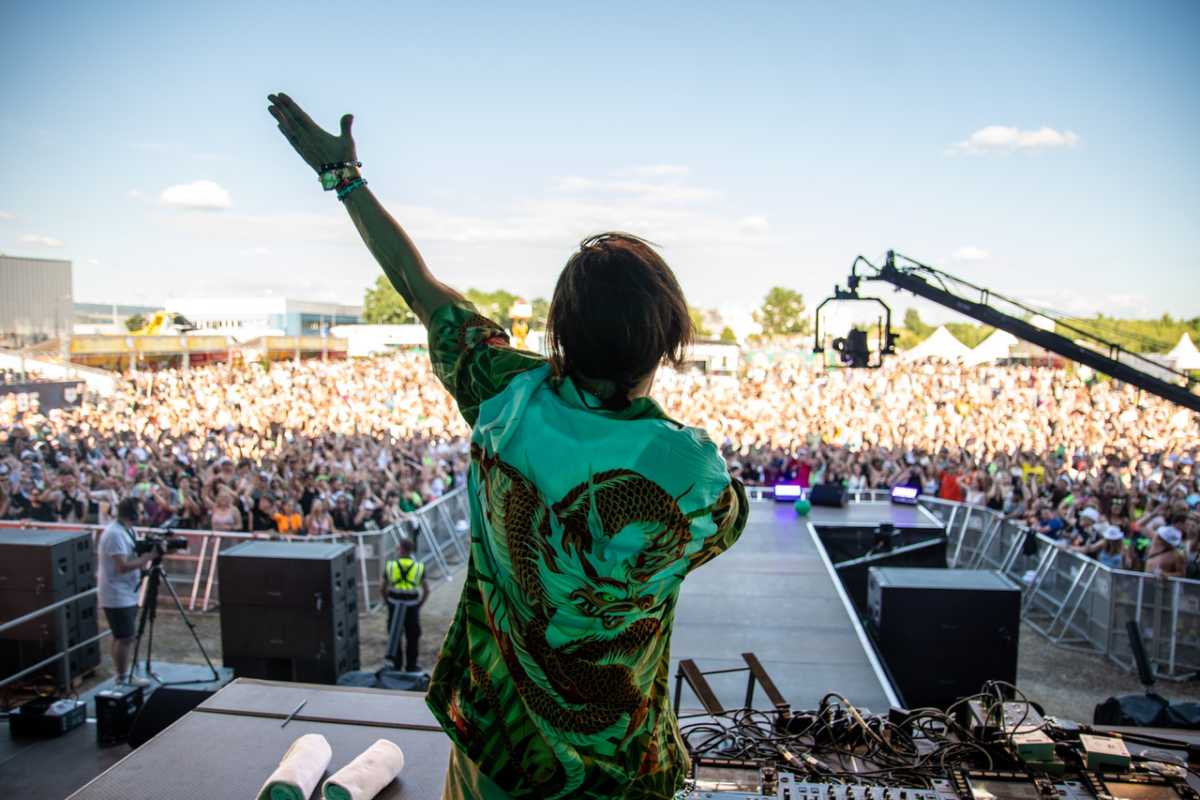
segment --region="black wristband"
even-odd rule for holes
[[[349,167],[362,168],[362,163],[358,161],[343,161],[341,162],[334,162],[321,165],[317,172],[322,173],[342,168]]]

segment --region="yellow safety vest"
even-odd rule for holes
[[[385,574],[390,587],[397,591],[417,591],[423,578],[425,568],[423,563],[409,557],[404,557],[397,560],[391,560],[385,563]]]

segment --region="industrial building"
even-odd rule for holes
[[[69,337],[73,320],[72,263],[68,260],[33,258],[0,255],[0,347],[21,347],[52,339]]]
[[[302,301],[276,296],[260,297],[197,298],[193,297],[168,298],[164,306],[167,311],[182,315],[201,331],[228,335],[239,341],[246,341],[264,336],[313,336],[328,335],[331,326],[359,323],[363,307],[333,303]]]

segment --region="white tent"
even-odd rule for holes
[[[1200,370],[1200,353],[1185,330],[1177,344],[1166,356],[1173,360],[1175,369],[1186,371],[1195,370]]]
[[[949,360],[966,360],[972,351],[954,337],[944,326],[939,326],[930,336],[913,348],[904,353],[904,357],[911,360],[934,358]]]
[[[1008,357],[1010,348],[1019,341],[1016,337],[1006,331],[994,330],[991,334],[970,351],[966,359],[967,363],[974,365],[996,361]]]

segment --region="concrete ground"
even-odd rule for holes
[[[1042,704],[1048,713],[1080,721],[1091,721],[1093,707],[1110,696],[1141,692],[1137,676],[1101,657],[1055,647],[1028,627],[1023,627],[1020,645],[1018,686],[1032,699]],[[431,672],[440,646],[456,608],[465,571],[460,571],[454,579],[437,583],[422,612],[421,667]],[[202,658],[186,628],[173,608],[160,607],[155,639],[155,660],[202,664]],[[385,613],[360,615],[361,658],[363,669],[374,670],[381,666],[387,637]],[[190,615],[205,646],[218,665],[220,657],[219,610]],[[1154,689],[1171,701],[1200,701],[1200,681],[1177,682],[1161,681]],[[98,682],[111,675],[111,662],[106,653],[101,667],[88,683]],[[937,661],[931,660],[931,668],[936,668]]]

